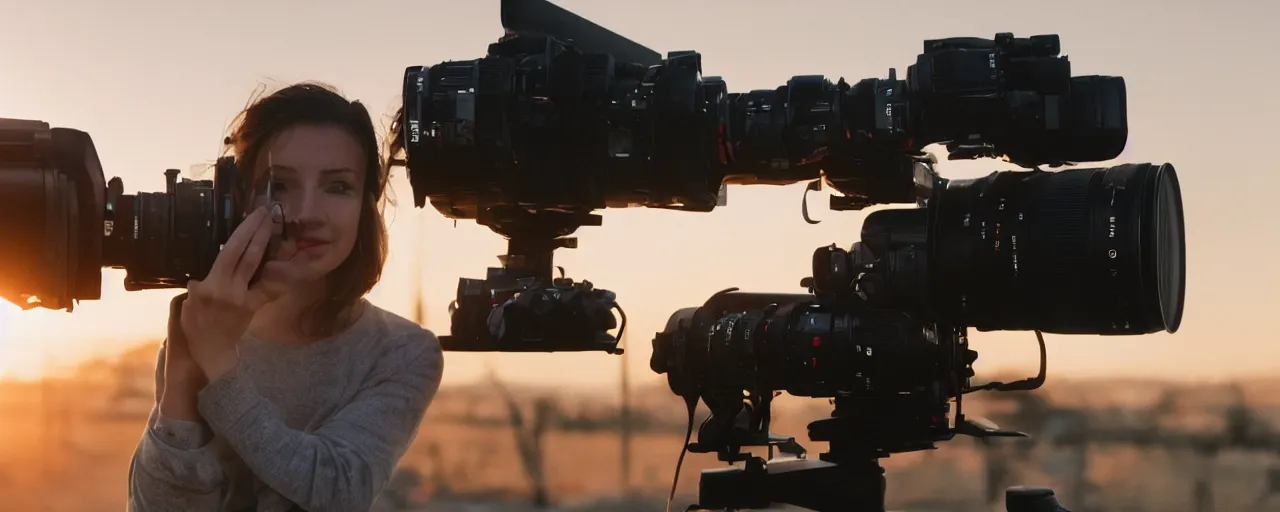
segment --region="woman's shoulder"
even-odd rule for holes
[[[375,335],[370,337],[376,343],[380,345],[387,357],[398,359],[404,362],[425,359],[441,359],[442,351],[438,340],[434,333],[409,319],[368,302],[364,305],[367,309],[364,314],[370,322]]]

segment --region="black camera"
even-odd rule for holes
[[[797,76],[775,89],[732,94],[721,78],[702,75],[701,55],[692,51],[669,52],[665,60],[657,53],[543,0],[502,0],[502,22],[507,32],[482,58],[405,69],[401,127],[415,206],[430,204],[448,218],[474,220],[511,240],[501,273],[523,284],[509,294],[553,290],[552,251],[577,245],[570,236],[578,227],[602,224],[594,210],[637,206],[706,212],[717,206],[728,184],[787,184],[820,177],[843,194],[832,198],[832,208],[843,210],[915,200],[914,160],[926,145],[945,141],[951,159],[1002,156],[1025,166],[1110,159],[1122,152],[1127,135],[1124,79],[1101,76],[1072,77],[1056,35],[1021,38],[999,33],[995,39],[955,38],[929,41],[903,81],[891,70],[888,78],[835,83],[822,76]],[[503,287],[462,279],[455,314],[472,322],[442,340],[448,350],[614,350],[601,323],[560,341],[537,330],[497,339],[494,329],[480,329],[476,320],[509,300],[479,300],[475,296],[497,297]]]
[[[184,287],[189,279],[202,279],[209,271],[218,252],[244,216],[241,206],[243,182],[232,157],[218,159],[212,180],[179,179],[177,169],[166,170],[166,191],[125,194],[120,178],[105,180],[92,138],[85,132],[64,128],[52,128],[42,121],[0,119],[0,220],[3,224],[0,248],[0,297],[25,309],[40,308],[72,310],[76,301],[100,299],[103,267],[126,269],[125,290]]]
[[[928,449],[959,434],[981,437],[1023,436],[963,415],[962,395],[979,390],[1018,391],[1035,389],[1044,382],[1046,368],[1043,332],[1066,334],[1137,335],[1179,329],[1185,294],[1185,243],[1180,188],[1172,165],[1130,164],[1107,168],[995,173],[973,181],[937,178],[927,158],[916,163],[927,183],[918,208],[877,210],[866,217],[860,240],[847,251],[834,246],[817,248],[812,257],[812,276],[801,281],[808,294],[742,293],[730,288],[698,307],[678,310],[653,340],[652,370],[667,375],[669,387],[692,405],[701,400],[712,411],[687,449],[699,453],[717,453],[722,461],[748,463],[741,468],[703,472],[699,507],[741,509],[788,503],[816,510],[884,510],[884,473],[875,460],[896,453]],[[1041,347],[1040,372],[1036,377],[1011,383],[970,384],[978,354],[968,346],[967,330],[1034,330]],[[809,461],[795,439],[768,433],[770,402],[778,390],[797,396],[833,398],[833,416],[809,424],[809,439],[830,443],[818,461]],[[795,457],[769,462],[739,451],[750,446],[771,446]]]

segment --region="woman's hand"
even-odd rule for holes
[[[281,235],[283,228],[283,216],[278,207],[270,214],[266,208],[259,208],[247,217],[231,236],[217,257],[209,273],[203,281],[193,280],[188,282],[188,297],[181,310],[181,326],[192,358],[210,382],[236,366],[238,360],[237,347],[257,309],[282,295],[291,281],[290,266],[282,261],[268,261],[259,280],[252,282],[266,253],[272,235]]]
[[[178,296],[171,301],[166,339],[164,346],[163,377],[163,387],[160,394],[160,407],[162,415],[169,418],[187,421],[198,421],[200,418],[195,399],[207,383],[205,375],[192,357],[180,324],[181,312],[186,296]]]

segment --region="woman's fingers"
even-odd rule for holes
[[[289,223],[284,217],[284,212],[281,208],[279,218],[280,240],[271,256],[271,260],[282,261],[287,261],[293,258],[298,252],[296,243],[299,229],[296,223]],[[273,214],[273,222],[276,218]]]
[[[181,319],[183,311],[183,306],[188,296],[185,292],[171,299],[167,327],[166,353],[168,356],[181,355],[186,355],[188,351],[186,344],[185,337],[182,331],[182,326]],[[193,283],[198,286],[199,281],[192,280],[189,284]]]
[[[215,260],[205,281],[220,282],[231,277],[251,241],[258,232],[264,222],[269,217],[265,208],[258,208],[247,217],[233,232]]]
[[[234,271],[233,280],[235,286],[239,288],[246,288],[262,262],[272,237],[272,225],[269,221],[259,222]]]
[[[269,207],[269,221],[271,236],[267,247],[266,260],[276,259],[283,237],[285,225],[283,208],[281,204],[275,203]]]

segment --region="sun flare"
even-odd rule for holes
[[[101,300],[79,302],[72,312],[39,308],[24,310],[6,301],[0,301],[0,379],[9,378],[32,379],[56,374],[94,357],[109,356],[141,343],[160,340],[163,336],[168,299],[177,291],[125,292],[120,284],[123,276],[120,270],[103,269],[104,283]]]

